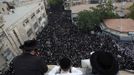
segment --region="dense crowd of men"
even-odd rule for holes
[[[134,69],[134,43],[132,42],[118,42],[117,47],[118,45],[118,50],[119,54],[123,57],[120,57],[120,60],[122,61],[119,61],[121,65],[125,68],[130,69]]]
[[[64,56],[69,57],[72,61],[74,66],[80,67],[81,65],[81,60],[84,59],[89,59],[90,57],[90,52],[95,51],[104,51],[112,53],[117,60],[119,60],[119,62],[120,68],[125,69],[134,69],[134,50],[133,43],[129,44],[130,43],[125,44],[119,43],[117,42],[109,36],[107,35],[98,34],[98,32],[93,33],[95,34],[90,33],[86,33],[82,32],[78,29],[76,25],[74,25],[71,21],[71,13],[66,11],[58,11],[52,12],[54,11],[48,11],[48,24],[38,36],[37,39],[40,43],[39,42],[40,50],[40,54],[45,60],[47,64],[57,64],[58,60]]]

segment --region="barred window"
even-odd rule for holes
[[[38,25],[37,21],[34,25],[34,29],[37,29]]]
[[[36,11],[37,15],[40,11],[40,9],[39,9]]]
[[[28,38],[29,37],[30,37],[33,32],[31,28],[27,31]]]
[[[32,20],[35,16],[34,12],[31,17]]]

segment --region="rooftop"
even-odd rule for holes
[[[81,11],[86,10],[90,10],[90,7],[95,7],[99,4],[81,4],[79,5],[78,5],[70,7],[70,8],[72,11],[72,13],[79,13]],[[121,7],[122,8],[126,9],[133,4],[133,2],[124,2],[123,4],[121,3],[114,3],[113,5],[117,7],[116,11],[120,11]],[[128,10],[124,10],[125,14],[129,13],[128,12]]]
[[[81,11],[86,10],[90,10],[90,7],[95,7],[99,4],[80,4],[82,5],[77,5],[70,8],[72,11],[72,13],[79,13]]]
[[[34,3],[32,4],[23,6],[15,8],[14,12],[16,13],[13,13],[6,15],[3,16],[5,21],[5,28],[10,27],[10,26],[15,24],[16,22],[17,24],[18,19],[20,22],[22,20],[19,20],[20,19],[24,20],[22,18],[27,15],[29,14],[29,12],[33,11],[34,8],[37,8],[38,4],[39,3]]]
[[[10,2],[14,0],[0,0],[0,2],[1,2],[5,1]]]
[[[134,32],[134,20],[130,19],[108,19],[104,20],[104,22],[105,26],[111,29],[121,32]]]

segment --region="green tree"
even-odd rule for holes
[[[82,10],[79,14],[78,12],[78,20],[77,25],[78,23],[78,27],[80,30],[89,31],[94,30],[96,26],[100,26],[99,25],[103,20],[104,19],[113,18],[117,18],[118,16],[118,15],[114,13],[115,7],[113,7],[112,2],[111,0],[110,0],[106,3],[100,4],[95,7],[90,8],[93,10],[89,11],[87,10],[83,11]]]
[[[99,16],[94,13],[95,12],[84,10],[86,11],[80,11],[82,12],[78,13],[78,28],[83,31],[85,32],[89,31],[94,30],[96,26],[100,23],[100,19]]]
[[[128,15],[128,17],[134,19],[134,4],[132,5],[128,8],[130,12]]]
[[[101,4],[97,5],[97,7],[93,7],[91,8],[93,11],[94,12],[98,14],[99,14],[101,20],[111,18],[118,18],[118,15],[115,13],[114,12],[116,8],[112,5],[112,1],[110,0],[108,2]]]
[[[58,7],[62,6],[63,2],[63,0],[48,0],[48,3],[50,7]]]

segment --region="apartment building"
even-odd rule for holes
[[[64,0],[65,2],[64,6],[66,10],[67,8],[67,10],[74,6],[80,5],[83,4],[95,4],[107,2],[109,0]],[[126,2],[134,2],[134,0],[112,0],[113,3]]]
[[[16,5],[14,5],[14,8],[10,8],[13,7],[10,3],[6,2],[0,2],[0,34],[0,61],[3,61],[1,62],[0,63],[0,70],[1,70],[11,61],[13,57],[22,53],[22,52],[19,48],[20,45],[24,43],[25,40],[36,39],[38,33],[44,28],[47,23],[47,16],[45,6],[43,1],[41,0],[40,0],[30,3],[29,2],[24,4],[25,5],[20,6]]]
[[[65,7],[70,7],[78,5],[84,4],[97,3],[101,2],[103,0],[65,0]]]
[[[99,1],[99,2],[94,4],[94,3],[91,2],[87,3],[86,4],[87,0],[86,0],[84,4],[84,1],[82,4],[82,2],[76,5],[66,7],[65,9],[67,10],[71,10],[71,12],[72,22],[76,24],[75,20],[77,20],[78,13],[81,11],[86,10],[92,10],[89,8],[93,7],[96,7],[100,2],[104,3],[109,0],[102,0],[104,1],[100,0]],[[126,0],[121,2],[117,0],[113,0],[113,6],[117,8],[116,9],[114,12],[118,14],[118,15],[122,17],[128,14],[129,12],[128,8],[133,4],[133,0]]]

